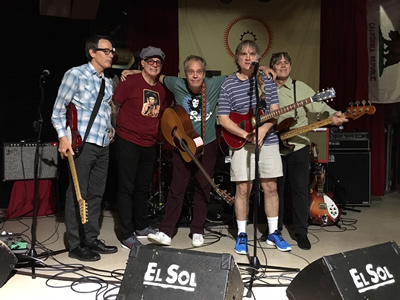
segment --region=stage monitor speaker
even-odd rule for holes
[[[365,248],[323,257],[307,266],[295,277],[286,290],[286,294],[290,300],[315,299],[346,299],[350,300],[365,299],[398,299],[400,292],[400,259],[399,254],[400,250],[398,246],[394,241]]]
[[[205,299],[209,300],[226,299],[242,299],[244,288],[240,273],[231,254],[220,254],[170,248],[165,248],[149,246],[140,246],[131,250],[128,262],[117,299],[120,300],[143,299],[168,299],[172,300],[181,299],[187,299],[196,300]]]
[[[317,145],[318,151],[318,162],[321,163],[328,163],[329,159],[329,132],[328,128],[317,128],[312,131],[307,133],[307,135],[311,142]]]
[[[12,180],[27,180],[34,179],[34,164],[36,147],[37,143],[3,143],[4,165],[3,181]],[[58,147],[57,143],[41,143],[39,146],[39,154],[38,177],[40,179],[48,179],[57,177],[58,157]]]
[[[8,279],[11,272],[14,268],[18,260],[14,254],[10,249],[4,242],[0,240],[0,289]]]
[[[327,191],[333,192],[333,199],[337,205],[370,206],[371,200],[371,189],[370,182],[371,178],[370,159],[370,151],[330,151],[329,160],[327,171]]]

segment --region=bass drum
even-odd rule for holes
[[[233,205],[229,205],[218,193],[212,190],[210,194],[210,201],[208,206],[207,221],[212,224],[228,224],[232,223],[233,219],[234,210]],[[223,172],[218,172],[214,174],[214,181],[219,187],[221,189],[231,196],[233,197],[235,189],[235,184],[230,181],[230,177],[229,173]]]

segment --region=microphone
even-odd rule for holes
[[[46,77],[50,75],[50,71],[47,69],[46,69],[42,71],[41,77]]]
[[[257,61],[252,61],[251,63],[251,67],[255,67],[259,65],[259,62]]]

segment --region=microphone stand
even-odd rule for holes
[[[36,241],[37,216],[38,204],[38,187],[39,181],[38,177],[39,161],[39,145],[41,141],[41,137],[43,124],[43,120],[41,111],[42,105],[44,101],[44,96],[45,76],[41,75],[40,77],[39,84],[41,93],[39,106],[38,107],[38,120],[34,122],[33,126],[36,132],[37,132],[35,153],[34,160],[34,186],[33,209],[33,214],[31,230],[31,247],[28,252],[28,256],[30,257],[31,261],[32,275],[32,279],[36,279],[35,266],[35,260],[37,257],[37,253],[35,249]]]
[[[252,294],[252,290],[255,278],[256,271],[261,267],[266,268],[285,271],[293,271],[298,272],[301,270],[297,268],[290,268],[274,266],[261,265],[257,256],[257,243],[258,211],[258,207],[260,203],[260,188],[259,163],[259,157],[260,149],[258,146],[258,141],[260,122],[260,118],[261,106],[259,97],[258,86],[257,74],[258,74],[259,63],[257,62],[252,64],[254,68],[254,72],[252,77],[254,78],[254,86],[256,101],[256,105],[255,116],[256,120],[255,133],[255,138],[256,142],[255,147],[255,170],[254,189],[255,199],[254,197],[253,216],[253,229],[254,233],[253,240],[253,255],[250,259],[250,264],[244,264],[238,263],[238,265],[245,265],[251,267],[251,276],[248,289],[246,296],[248,298],[250,298]]]
[[[40,76],[40,80],[39,84],[41,93],[39,106],[38,107],[38,120],[33,123],[34,130],[37,132],[35,153],[34,160],[34,186],[33,209],[33,213],[31,231],[31,248],[26,255],[17,256],[23,260],[27,260],[29,265],[31,266],[32,274],[31,276],[34,280],[36,277],[35,269],[36,263],[36,259],[39,257],[35,249],[36,243],[37,214],[38,208],[38,196],[39,180],[38,176],[39,170],[39,160],[40,156],[39,151],[39,145],[41,141],[41,137],[43,124],[43,119],[41,111],[44,100],[44,87],[46,82],[45,79],[46,75],[43,74]],[[52,252],[55,254],[61,253],[67,251],[65,250]]]

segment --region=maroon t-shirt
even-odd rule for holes
[[[122,138],[138,145],[146,147],[154,146],[157,142],[160,118],[167,105],[166,96],[166,92],[164,86],[159,82],[154,86],[149,85],[144,79],[141,73],[128,76],[126,80],[120,82],[114,92],[113,99],[121,104],[117,119],[116,133]]]

